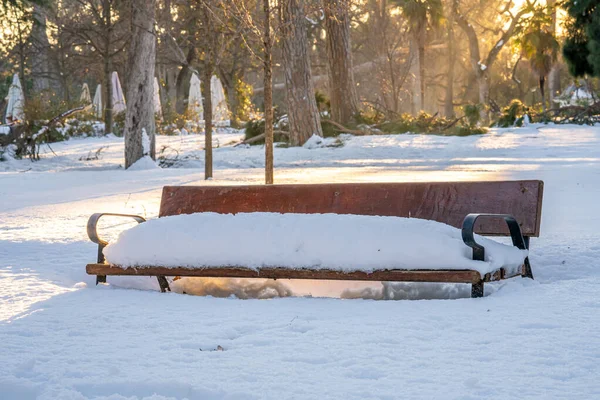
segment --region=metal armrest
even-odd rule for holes
[[[465,244],[473,249],[473,260],[484,261],[485,259],[485,247],[475,241],[474,234],[474,228],[476,220],[480,217],[503,218],[508,226],[512,240],[513,245],[520,249],[525,250],[529,249],[528,243],[523,236],[519,225],[517,221],[513,216],[505,214],[481,214],[473,213],[466,216],[463,222],[462,231],[462,237]],[[533,279],[533,276],[528,258],[527,256],[524,261],[525,269],[523,276]]]
[[[139,223],[146,222],[145,218],[137,215],[124,214],[112,213],[94,213],[89,219],[87,225],[87,230],[88,236],[91,241],[98,244],[98,263],[104,263],[104,259],[103,250],[108,243],[107,241],[102,239],[98,236],[97,227],[98,222],[102,216],[108,216],[123,217],[132,218]]]
[[[525,250],[527,249],[521,230],[517,221],[513,216],[505,214],[481,214],[473,213],[466,216],[463,222],[462,231],[462,237],[465,244],[473,249],[473,260],[485,261],[485,248],[476,242],[474,236],[474,228],[476,220],[481,216],[485,217],[500,218],[504,219],[508,226],[514,247],[515,246],[520,249]]]

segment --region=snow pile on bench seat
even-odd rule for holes
[[[267,266],[274,267],[325,269],[348,271],[369,271],[387,269],[472,269],[484,274],[502,267],[513,270],[522,264],[528,252],[481,237],[476,238],[486,249],[486,262],[472,261],[472,249],[463,243],[460,230],[445,224],[422,219],[390,217],[326,214],[239,213],[235,214],[198,213],[160,218],[143,223],[121,233],[117,241],[107,246],[104,253],[109,263],[126,267],[160,266],[197,268],[222,266],[258,268]]]

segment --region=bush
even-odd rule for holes
[[[415,131],[415,124],[414,117],[409,114],[403,114],[395,120],[382,123],[377,126],[381,131],[388,133],[395,134],[406,133]]]
[[[365,105],[364,109],[359,111],[357,115],[355,115],[355,120],[358,125],[362,124],[369,125],[373,125],[378,124],[384,122],[384,114],[375,108],[370,105]]]
[[[466,104],[462,108],[466,122],[466,125],[471,128],[474,128],[478,126],[481,118],[481,112],[483,108],[481,104]]]
[[[24,109],[25,116],[25,120],[29,122],[40,121],[47,121],[70,109],[77,107],[77,104],[72,104],[58,99],[52,94],[48,92],[43,92],[36,96],[33,96],[26,101]]]
[[[99,133],[98,127],[102,126],[88,113],[80,109],[69,115],[65,115],[62,120],[57,120],[50,126],[50,122],[55,118],[60,116],[66,112],[82,106],[79,102],[66,102],[58,97],[52,91],[44,91],[28,99],[24,107],[25,120],[12,128],[10,137],[3,140],[1,144],[4,148],[0,149],[6,155],[6,150],[9,146],[12,148],[11,157],[20,158],[28,156],[33,160],[39,159],[39,145],[45,143],[51,143],[65,140],[72,136],[87,135],[95,135]]]
[[[524,105],[521,101],[517,99],[513,99],[506,107],[502,108],[500,117],[493,125],[504,128],[515,126],[521,127],[523,124],[524,116],[531,112],[529,108]]]
[[[329,116],[331,112],[331,104],[329,99],[324,93],[317,90],[315,93],[315,98],[317,105],[318,109],[321,113],[326,112]]]
[[[365,132],[373,131],[373,133],[402,134],[408,133],[423,134],[430,134],[448,136],[464,136],[484,134],[488,132],[487,128],[477,126],[479,118],[479,110],[478,106],[473,106],[467,110],[469,113],[473,110],[478,111],[476,116],[468,115],[467,111],[462,119],[455,120],[450,120],[446,118],[422,112],[415,116],[408,114],[402,114],[397,119],[377,124],[360,124],[356,126],[349,126],[346,128],[353,129],[358,128]],[[247,140],[264,133],[264,119],[247,121],[245,128],[245,139]],[[321,123],[323,133],[323,137],[338,137],[342,132],[333,124],[326,122],[325,123],[322,118]],[[285,124],[285,117],[275,124],[276,129],[287,130]],[[287,137],[283,135],[275,135],[275,141],[287,142]],[[363,121],[373,122],[375,119],[363,119]],[[252,144],[261,144],[265,142],[261,140]],[[364,118],[364,114],[359,114],[360,118]]]
[[[162,105],[162,123],[166,125],[173,124],[177,114],[175,110],[175,106],[169,97],[166,102]]]
[[[259,120],[250,120],[246,122],[245,127],[245,140],[247,140],[260,135],[264,133],[265,127],[265,122],[264,118]]]
[[[126,118],[126,112],[121,112],[121,113],[114,115],[113,113],[113,129],[111,130],[114,135],[119,136],[123,136],[125,126]]]
[[[325,122],[324,123],[322,118],[321,121],[321,125],[322,129],[323,137],[335,137],[339,136],[342,132],[339,130],[333,125],[329,123]]]
[[[99,133],[93,128],[98,121],[87,120],[79,118],[79,114],[77,119],[70,119],[65,122],[62,128],[57,129],[64,139],[75,136],[94,136]]]
[[[415,117],[409,114],[402,114],[397,120],[385,122],[375,126],[385,133],[394,134],[414,133],[421,134],[434,134],[448,136],[466,136],[487,133],[487,129],[476,126],[477,122],[474,122],[465,115],[466,123],[454,120],[454,122],[446,118],[422,112]]]
[[[488,129],[484,127],[479,127],[475,126],[473,127],[465,125],[459,125],[452,129],[452,136],[467,136],[484,134],[488,133]]]
[[[265,130],[265,119],[254,119],[246,122],[245,127],[245,140],[264,134]],[[288,142],[288,137],[282,134],[274,133],[274,142]],[[252,143],[254,145],[264,144],[264,139],[262,139]],[[275,125],[275,130],[279,129],[282,121],[279,121],[273,125]]]
[[[400,117],[393,121],[386,122],[377,126],[380,129],[384,132],[393,134],[412,133],[439,133],[448,125],[449,121],[444,118],[433,116],[425,112],[421,112],[415,117],[409,114],[402,114]]]

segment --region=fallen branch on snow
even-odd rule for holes
[[[235,147],[246,144],[250,144],[255,143],[261,140],[264,140],[265,136],[265,133],[263,133],[248,139],[246,139],[233,145]],[[289,132],[277,130],[274,130],[273,133],[276,134],[287,136],[289,137]]]
[[[340,124],[334,121],[327,119],[321,119],[321,122],[329,123],[330,124],[337,128],[338,131],[343,133],[347,133],[358,136],[375,135],[383,134],[381,132],[374,130],[356,130],[347,128]]]
[[[32,137],[33,140],[35,140],[40,136],[44,134],[53,126],[57,123],[70,116],[76,113],[84,110],[92,106],[81,106],[64,112],[57,116],[53,118],[35,134]]]

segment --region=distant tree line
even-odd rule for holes
[[[93,88],[102,84],[104,103],[103,118],[107,133],[113,130],[111,74],[117,70],[122,79],[128,106],[122,130],[128,144],[126,167],[142,156],[142,129],[152,142],[150,156],[154,156],[155,123],[152,110],[153,77],[158,77],[164,120],[170,123],[186,113],[191,76],[196,73],[201,80],[206,138],[207,178],[212,175],[211,77],[215,74],[224,86],[232,125],[238,127],[253,117],[263,115],[267,160],[272,156],[273,126],[285,114],[285,129],[290,145],[302,145],[313,135],[324,135],[328,129],[348,128],[396,120],[402,115],[424,112],[452,119],[467,106],[477,107],[483,122],[492,121],[514,98],[543,112],[557,107],[556,98],[572,81],[571,75],[582,79],[593,88],[600,71],[600,13],[594,0],[564,1],[567,19],[558,22],[556,2],[483,0],[125,0],[0,0],[0,20],[3,25],[0,49],[6,56],[0,60],[0,95],[5,98],[13,72],[21,75],[27,103],[34,99],[63,104],[63,109],[77,103],[83,82]],[[557,35],[562,24],[564,37]]]

